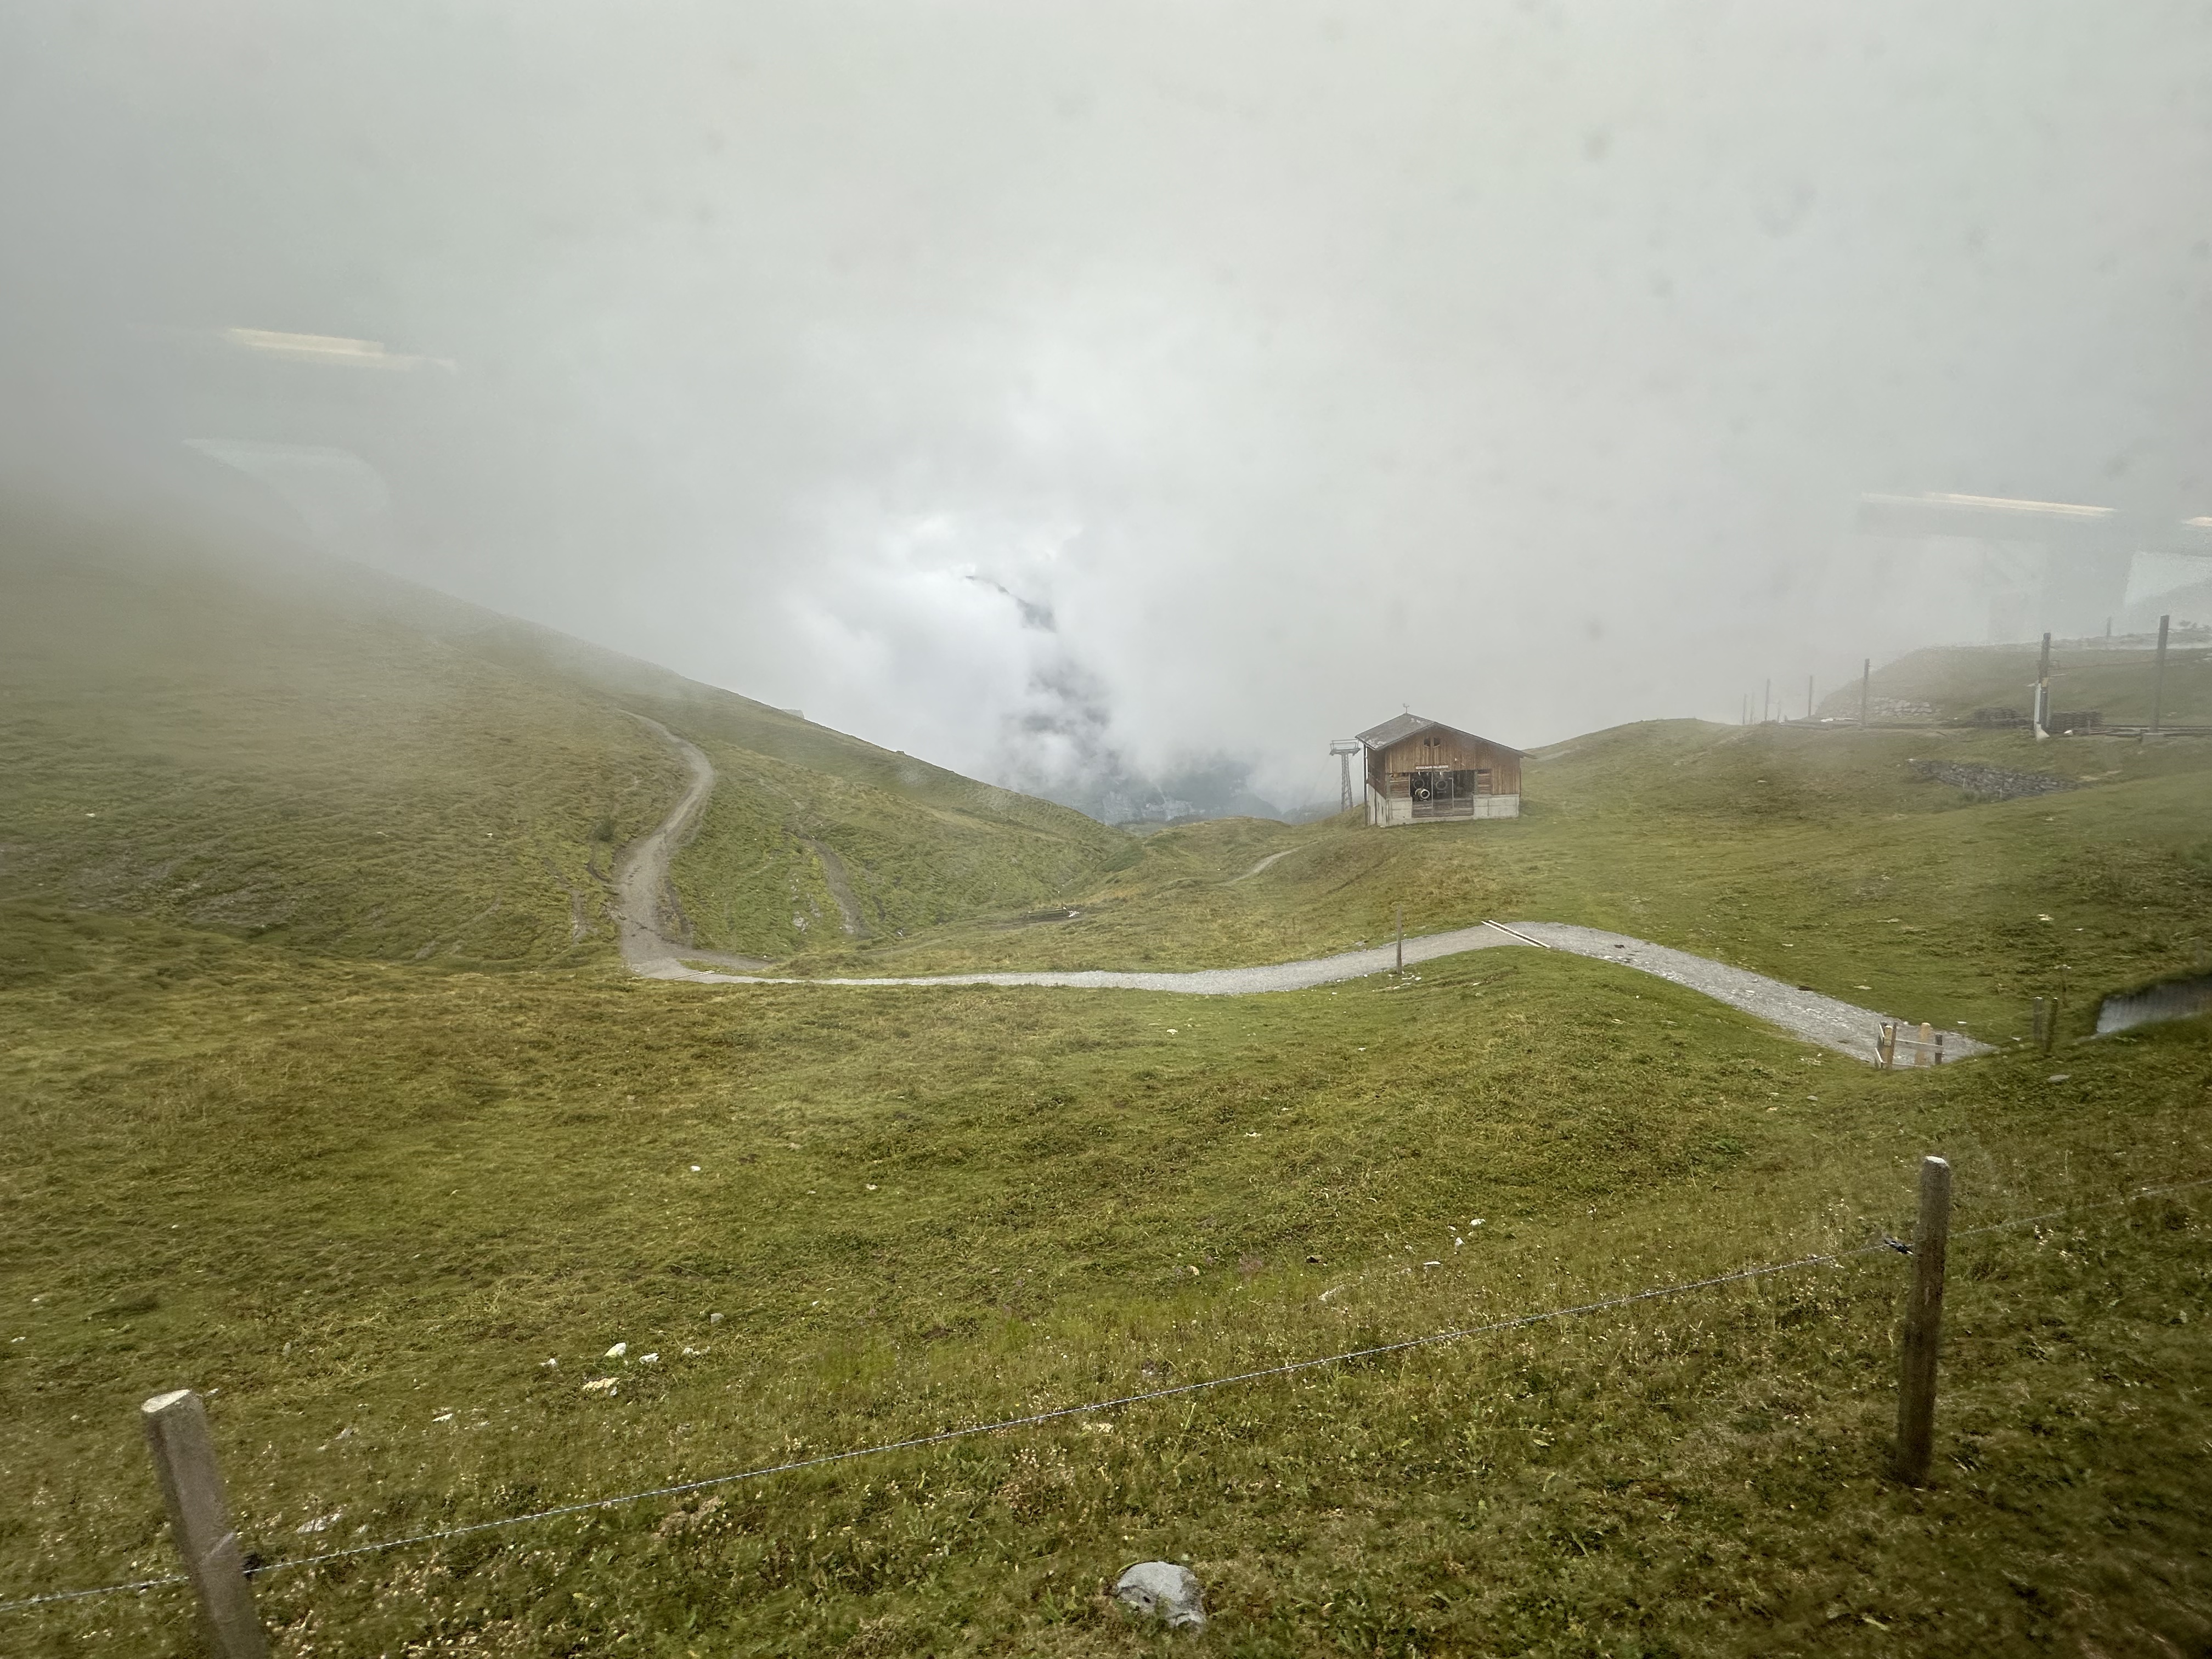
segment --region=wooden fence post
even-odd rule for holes
[[[222,1475],[210,1435],[202,1397],[191,1389],[155,1395],[142,1403],[141,1418],[177,1544],[198,1601],[207,1647],[217,1659],[267,1659],[268,1650],[253,1601],[237,1534],[232,1528]]]
[[[1933,1038],[1933,1030],[1931,1023],[1923,1021],[1921,1025],[1914,1060],[1915,1067],[1928,1066],[1931,1062],[1930,1057]]]
[[[1892,1069],[1893,1065],[1896,1036],[1896,1023],[1884,1020],[1881,1025],[1877,1042],[1877,1059],[1878,1069]]]
[[[1902,1333],[1897,1462],[1898,1475],[1912,1485],[1925,1483],[1932,1455],[1937,1370],[1950,1210],[1952,1171],[1946,1159],[1930,1155],[1922,1161],[1918,1223],[1912,1248],[1913,1273]]]
[[[2161,730],[2163,680],[2166,659],[2170,615],[2162,615],[2159,621],[2152,701],[2150,731],[2155,735]]]
[[[1396,908],[1396,971],[1402,975],[1404,964],[1404,924],[1403,906],[1401,902]]]

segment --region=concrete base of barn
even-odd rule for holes
[[[1366,792],[1366,823],[1372,828],[1419,823],[1516,817],[1521,813],[1519,793],[1480,795],[1433,801],[1408,797],[1389,798],[1371,787]]]

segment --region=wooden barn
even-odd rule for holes
[[[1358,735],[1364,750],[1367,823],[1379,827],[1420,822],[1515,817],[1519,816],[1522,752],[1472,733],[1407,713]]]

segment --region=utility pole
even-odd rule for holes
[[[1866,730],[1869,725],[1870,698],[1870,674],[1871,662],[1870,657],[1864,659],[1863,666],[1862,694],[1859,725],[1861,730]]]
[[[2162,686],[2166,658],[2170,615],[2161,615],[2159,623],[2155,659],[2150,730],[2154,735],[2161,729]]]

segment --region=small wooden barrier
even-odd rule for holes
[[[1881,1023],[1876,1042],[1876,1062],[1879,1069],[1896,1069],[1900,1048],[1910,1051],[1912,1066],[1940,1066],[1944,1063],[1946,1032],[1933,1030],[1931,1023],[1923,1022],[1917,1037],[1910,1033],[1909,1029],[1896,1020]]]

